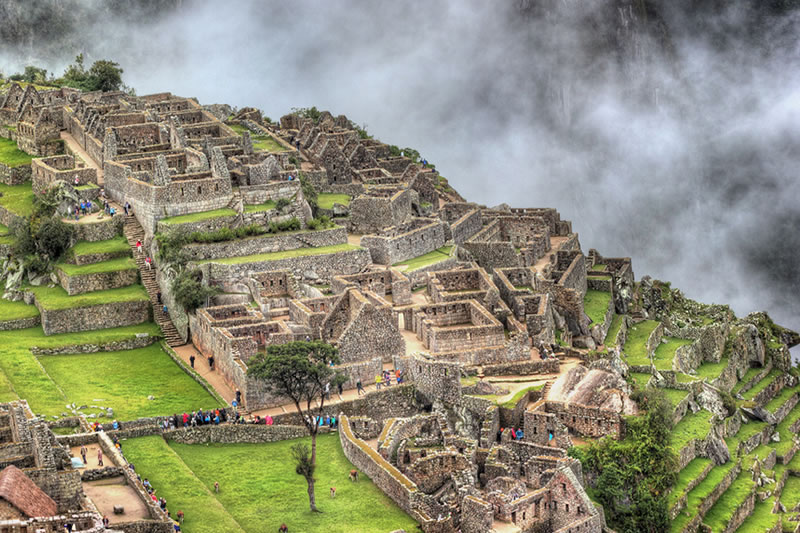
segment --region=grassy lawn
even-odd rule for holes
[[[705,362],[696,369],[697,376],[701,378],[705,378],[710,381],[717,378],[728,365],[728,357],[724,357],[717,363]]]
[[[140,325],[77,333],[45,336],[41,327],[0,332],[0,343],[3,347],[3,355],[0,359],[0,402],[20,398],[26,398],[36,414],[59,414],[65,410],[66,398],[47,374],[37,359],[29,352],[32,346],[50,348],[76,344],[101,343],[126,340],[134,337],[138,333],[147,333],[154,336],[161,336],[160,328],[152,323],[145,323]],[[99,358],[103,354],[96,354]]]
[[[690,392],[682,390],[676,389],[672,389],[664,388],[663,391],[666,396],[670,401],[675,408]]]
[[[738,381],[736,385],[732,388],[731,392],[734,396],[739,393],[743,386],[755,377],[759,372],[763,371],[763,367],[753,367],[748,370],[742,378],[742,379]]]
[[[798,502],[800,502],[800,477],[794,476],[790,474],[787,479],[780,497],[781,502],[786,506],[787,510],[791,511]]]
[[[784,387],[776,396],[765,405],[765,408],[769,411],[773,413],[788,400],[799,391],[797,388],[788,387]]]
[[[339,244],[330,246],[303,248],[279,252],[274,252],[268,253],[217,259],[199,261],[198,264],[208,263],[231,264],[236,264],[279,260],[294,257],[329,254],[346,251],[361,249],[361,247],[348,244]]]
[[[70,308],[87,307],[109,303],[136,301],[149,301],[149,296],[142,285],[136,284],[125,287],[87,293],[73,296],[69,296],[65,290],[58,285],[52,288],[44,286],[34,287],[30,286],[26,288],[35,294],[37,302],[46,310],[57,310]]]
[[[712,532],[722,532],[730,520],[737,507],[744,502],[747,497],[753,490],[753,483],[750,477],[750,472],[743,468],[743,470],[707,513],[704,518],[703,523],[711,527]]]
[[[271,136],[267,135],[256,134],[250,131],[254,150],[257,151],[279,152],[286,151],[289,150]],[[227,125],[241,136],[247,129],[243,126],[237,124]]]
[[[701,409],[695,413],[688,412],[676,426],[672,429],[672,448],[676,453],[693,439],[701,439],[707,436],[711,426],[710,422],[711,414],[707,411]]]
[[[10,231],[10,229],[6,226],[4,224],[0,223],[0,236],[4,236],[9,235]]]
[[[103,273],[137,269],[137,265],[132,257],[124,257],[101,262],[83,265],[76,265],[68,263],[59,263],[55,266],[69,276],[77,276],[91,274]]]
[[[714,467],[705,479],[692,490],[688,493],[687,506],[671,523],[671,532],[681,532],[691,519],[698,512],[699,506],[711,493],[731,469],[735,466],[736,462],[730,461],[723,465]]]
[[[30,164],[33,158],[32,156],[18,149],[16,142],[0,136],[0,162],[3,163],[9,167],[16,167]]]
[[[778,368],[774,368],[753,387],[742,395],[746,401],[751,401],[756,395],[762,391],[783,373]]]
[[[620,315],[614,314],[608,332],[604,341],[604,346],[609,346],[614,344],[618,335],[624,320],[624,315]]]
[[[276,203],[270,200],[262,204],[244,205],[244,211],[247,213],[258,212],[262,212],[272,210],[276,208]]]
[[[628,331],[628,336],[623,350],[627,357],[627,361],[629,365],[650,365],[650,360],[646,344],[649,337],[659,324],[659,322],[651,320],[647,320],[631,326]]]
[[[800,403],[794,407],[780,423],[775,427],[780,437],[780,442],[770,442],[769,446],[775,449],[777,454],[781,456],[785,455],[790,449],[792,445],[792,433],[789,428],[800,418]],[[795,459],[800,458],[800,452],[793,457],[792,462],[795,462]]]
[[[136,465],[137,472],[149,479],[160,495],[165,497],[173,514],[180,508],[185,514],[184,530],[190,533],[229,531],[261,532],[277,530],[281,523],[286,523],[291,531],[323,531],[333,533],[384,533],[398,529],[416,531],[416,523],[390,500],[363,474],[359,484],[349,482],[348,473],[353,467],[345,457],[336,434],[318,436],[317,444],[316,497],[321,513],[310,513],[305,481],[295,473],[289,449],[297,440],[284,441],[265,444],[230,444],[188,445],[165,442],[158,436],[127,440],[122,445],[128,460]],[[328,488],[337,487],[337,496],[334,501],[328,497]],[[220,485],[220,493],[213,494],[213,485],[216,480]]]
[[[698,457],[691,461],[679,472],[677,481],[668,497],[668,507],[673,507],[678,500],[683,494],[690,483],[699,477],[705,468],[713,462],[710,459]]]
[[[337,203],[346,206],[350,205],[351,198],[349,195],[345,194],[323,193],[318,194],[317,204],[320,209],[332,209],[334,203]]]
[[[592,324],[602,324],[611,299],[611,292],[600,291],[589,289],[584,298],[584,308],[585,312],[592,322]]]
[[[679,383],[691,383],[697,380],[697,377],[686,374],[680,373],[676,373],[676,381]]]
[[[79,405],[99,404],[114,409],[115,417],[122,420],[129,420],[147,416],[164,415],[200,408],[214,407],[220,405],[211,395],[183,371],[157,344],[140,349],[101,353],[43,356],[38,358],[47,373],[66,395],[68,400]],[[154,396],[155,400],[148,400],[149,395]]]
[[[33,305],[28,305],[23,302],[25,301],[11,301],[3,299],[0,299],[0,321],[4,321],[18,319],[34,317],[39,315],[38,309]]]
[[[631,372],[629,374],[641,389],[645,387],[652,376],[653,375],[649,373],[645,373]]]
[[[23,217],[29,217],[33,212],[33,205],[34,195],[30,182],[26,182],[18,185],[7,185],[0,182],[0,204],[13,213]]]
[[[543,389],[544,385],[543,383],[542,385],[538,385],[524,388],[515,393],[513,397],[507,401],[500,404],[500,407],[508,408],[513,409],[520,400],[531,391],[535,391]]]
[[[606,265],[604,264],[596,264],[590,269],[593,271],[604,271],[606,267]]]
[[[658,370],[672,370],[672,365],[675,354],[678,348],[685,345],[692,344],[692,340],[681,339],[672,337],[664,337],[661,342],[657,347],[654,353],[654,364]],[[664,340],[668,341],[665,343],[662,341]]]
[[[418,257],[399,262],[394,265],[395,267],[406,266],[406,271],[412,271],[449,259],[453,248],[453,246],[443,246],[443,247]]]
[[[123,255],[127,254],[131,255],[131,249],[124,236],[119,236],[112,239],[92,242],[86,241],[79,241],[67,252],[73,256],[90,255],[104,253],[111,253]]]
[[[158,221],[160,223],[170,225],[175,225],[212,219],[215,218],[230,216],[237,216],[236,210],[225,208],[215,210],[200,212],[177,216],[164,218]]]

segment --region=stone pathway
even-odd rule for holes
[[[204,378],[229,405],[235,398],[235,391],[228,382],[219,370],[211,370],[208,365],[207,358],[197,350],[193,344],[189,343],[174,348],[175,351],[188,366],[190,366],[190,356],[194,354],[196,359],[194,370]]]
[[[66,144],[72,152],[76,153],[86,164],[90,168],[96,169],[97,173],[98,184],[101,188],[104,183],[104,176],[102,167],[90,156],[71,134],[66,131],[62,131],[60,134],[60,138],[65,141]]]

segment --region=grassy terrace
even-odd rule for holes
[[[449,259],[453,248],[453,246],[443,246],[443,247],[418,257],[399,262],[394,265],[395,267],[406,266],[406,271],[412,271]]]
[[[237,214],[236,210],[225,208],[214,210],[164,218],[158,222],[168,225],[175,225],[187,223],[196,222],[229,216],[236,216]]]
[[[606,265],[604,264],[600,264],[598,263],[591,268],[592,271],[604,271],[606,267]]]
[[[612,321],[603,344],[607,346],[614,344],[615,340],[621,329],[624,320],[624,316],[620,315],[614,314],[612,320]]]
[[[24,301],[11,301],[3,299],[0,299],[0,321],[6,321],[10,320],[34,317],[39,315],[39,311],[35,306],[25,304]]]
[[[271,136],[258,134],[251,132],[251,138],[254,150],[258,151],[281,152],[289,150]],[[237,124],[227,125],[241,136],[245,131],[249,131],[245,127]]]
[[[675,408],[690,392],[678,389],[672,389],[664,388],[663,391],[666,396],[670,401]]]
[[[765,405],[765,408],[769,411],[773,413],[794,395],[798,392],[798,388],[784,387],[776,396]]]
[[[780,423],[775,427],[780,437],[780,441],[776,443],[772,442],[769,443],[770,447],[774,448],[777,454],[782,456],[789,452],[792,445],[792,433],[789,428],[800,418],[800,403],[794,407]],[[800,452],[792,460],[793,463],[796,458],[800,458]],[[797,468],[800,469],[800,464]]]
[[[734,396],[739,393],[744,385],[756,377],[759,372],[763,371],[763,368],[759,367],[755,367],[749,369],[745,374],[742,379],[738,381],[736,385],[732,388],[731,392]]]
[[[258,262],[273,261],[295,257],[331,254],[341,252],[361,249],[361,247],[348,244],[339,244],[330,246],[303,248],[285,251],[234,257],[199,261],[198,264],[208,263],[231,264],[237,264]]]
[[[644,388],[652,376],[653,375],[649,373],[645,373],[631,372],[629,374],[631,377],[637,384],[640,388]]]
[[[33,158],[32,156],[18,149],[16,142],[6,138],[0,137],[0,162],[10,167],[16,167],[30,164]]]
[[[668,505],[671,509],[684,493],[690,482],[698,478],[706,467],[713,463],[710,459],[698,457],[688,463],[684,469],[679,472],[677,481],[668,497]]]
[[[68,263],[59,263],[55,266],[69,276],[77,276],[91,274],[104,273],[128,270],[136,270],[137,266],[132,257],[123,257],[115,259],[84,265],[76,265]]]
[[[131,249],[124,236],[119,236],[112,239],[92,242],[86,241],[80,241],[67,252],[73,256],[79,256],[103,253],[126,254],[131,254]]]
[[[680,373],[676,373],[676,381],[679,383],[691,383],[697,380],[697,377],[686,374]]]
[[[690,344],[694,341],[669,337],[664,337],[661,342],[657,347],[654,353],[654,364],[658,370],[672,370],[673,365],[672,365],[677,349],[681,346]],[[666,343],[662,342],[665,340],[667,341]]]
[[[121,288],[92,292],[73,296],[69,296],[65,290],[59,286],[51,288],[44,286],[34,287],[30,285],[26,288],[35,294],[37,302],[46,310],[58,310],[72,308],[87,307],[109,303],[137,301],[149,301],[148,295],[143,286],[137,284]]]
[[[318,195],[317,204],[320,209],[332,209],[334,203],[337,203],[346,206],[350,205],[351,197],[346,194],[324,193],[319,193]]]
[[[753,387],[742,395],[746,401],[752,401],[758,393],[762,391],[783,373],[778,369],[774,368]]]
[[[33,205],[34,195],[30,182],[17,185],[7,185],[0,182],[0,205],[13,213],[23,217],[29,217],[33,212]]]
[[[611,292],[600,291],[589,289],[584,298],[584,308],[585,312],[592,321],[593,324],[602,324],[611,299]]]
[[[699,505],[706,499],[731,469],[733,469],[736,463],[732,460],[725,464],[712,469],[704,480],[688,493],[686,508],[672,521],[670,532],[681,532],[691,519],[698,514]]]
[[[724,357],[717,363],[705,362],[696,369],[696,373],[698,377],[707,379],[710,381],[717,378],[728,365],[728,357]]]
[[[289,525],[290,531],[324,531],[332,533],[383,533],[397,529],[416,530],[416,523],[389,499],[363,473],[359,484],[349,483],[348,474],[353,467],[345,457],[336,434],[319,435],[316,491],[317,503],[322,513],[312,513],[308,510],[306,485],[302,477],[295,474],[289,448],[298,440],[283,441],[265,444],[234,444],[186,445],[172,442],[168,443],[158,436],[129,439],[123,443],[123,450],[128,460],[136,464],[137,472],[148,478],[160,495],[168,500],[170,509],[182,509],[185,514],[184,530],[192,533],[277,531],[281,523]],[[330,499],[326,493],[331,485],[337,488],[337,499]],[[220,493],[215,493],[212,486],[216,480],[220,485]]]
[[[45,336],[41,327],[0,332],[0,343],[3,347],[3,356],[0,360],[0,401],[9,401],[21,398],[26,398],[34,411],[39,414],[61,414],[68,399],[45,370],[41,363],[31,353],[30,348],[34,346],[49,348],[88,343],[106,343],[134,338],[137,333],[147,333],[154,336],[161,336],[159,328],[154,323],[145,323],[140,325],[85,332]],[[84,367],[74,369],[81,380],[80,387],[84,387],[84,381],[93,375],[101,376],[95,379],[108,379],[95,371],[95,365],[90,361],[83,360]],[[131,381],[130,376],[116,375],[118,384]],[[106,354],[92,354],[99,362]],[[180,380],[174,385],[183,386],[188,383]],[[189,381],[194,382],[186,376]]]
[[[750,474],[747,469],[743,469],[727,490],[722,495],[706,514],[704,518],[703,523],[710,527],[712,532],[722,532],[732,517],[736,508],[744,502],[753,489],[753,483],[750,478]]]
[[[244,210],[246,213],[259,212],[263,212],[272,210],[276,208],[276,203],[270,200],[262,204],[256,204],[244,205]]]
[[[790,474],[787,479],[780,497],[780,501],[786,506],[787,511],[791,511],[798,502],[800,502],[800,477],[794,476]]]
[[[672,429],[672,441],[671,446],[676,453],[693,439],[702,439],[707,436],[711,426],[710,422],[711,414],[707,411],[701,409],[695,413],[688,412],[676,426]]]
[[[646,343],[651,333],[655,330],[659,323],[652,320],[648,320],[632,325],[628,332],[628,336],[623,350],[627,357],[627,361],[629,365],[650,365],[650,359],[648,356]]]

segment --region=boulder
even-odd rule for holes
[[[706,449],[707,457],[714,461],[716,465],[721,465],[727,463],[731,458],[729,450],[724,440],[715,435],[711,435],[708,439]]]
[[[727,410],[718,391],[704,382],[702,390],[696,396],[696,400],[701,407],[716,415],[719,415],[724,418],[728,415]]]
[[[124,506],[120,505],[114,505],[113,508],[113,513],[116,515],[120,515],[125,513]]]
[[[742,411],[746,414],[751,418],[762,421],[766,422],[769,424],[776,424],[777,422],[773,414],[768,411],[762,407],[741,407]]]

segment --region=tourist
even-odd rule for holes
[[[324,418],[324,423],[323,425],[329,426],[331,425],[330,416],[326,415]]]
[[[157,302],[160,306],[162,303],[162,295],[160,291],[158,291],[156,297],[157,295]]]
[[[236,400],[238,404],[241,404],[241,391],[237,389],[235,392]]]
[[[173,524],[174,532],[176,533],[180,533],[181,531],[181,527],[179,522],[178,521],[174,521]]]
[[[109,215],[113,217],[116,213],[116,211],[114,207],[110,206],[109,209]]]
[[[497,433],[497,442],[501,442],[502,432],[503,434],[503,429],[504,428],[500,427]]]
[[[136,244],[136,249],[138,254],[141,254],[142,248],[142,241],[137,239]]]
[[[146,477],[142,483],[145,488],[149,490],[153,488],[152,487],[148,479]]]
[[[150,256],[147,256],[145,260],[145,263],[149,271],[150,270],[152,269],[152,261]]]
[[[167,314],[168,312],[168,308],[166,304],[166,302],[163,306],[162,310],[164,314]]]
[[[329,382],[325,384],[324,391],[325,398],[326,400],[330,400],[331,399],[330,388],[330,384]]]
[[[189,418],[187,413],[185,412],[184,411],[182,418],[183,425],[184,427],[188,427],[188,420]]]
[[[120,426],[119,427],[119,422],[116,420],[114,420],[112,424],[112,428],[115,430],[118,430]]]
[[[524,436],[524,432],[523,429],[519,429],[517,432],[517,440],[523,440]]]
[[[337,420],[335,416],[332,416],[331,419],[330,423],[330,427],[331,429],[335,429],[337,426]]]
[[[88,465],[87,460],[87,450],[84,444],[82,444],[80,448],[80,454],[82,458],[82,463],[83,461],[84,465]]]
[[[100,448],[98,448],[97,455],[98,465],[100,466],[104,466],[103,461],[103,456],[102,449]]]
[[[182,510],[179,510],[177,513],[178,522],[181,523],[184,521],[184,514]]]
[[[192,354],[189,359],[190,365],[192,369],[194,369],[195,359],[196,359],[194,354]]]
[[[376,386],[376,390],[380,390],[382,379],[380,374],[377,374],[375,380]]]
[[[343,384],[344,383],[340,382],[338,384],[338,393],[340,397],[342,396],[343,392]]]
[[[109,528],[110,522],[108,516],[104,516],[102,520],[103,526],[105,529]]]
[[[357,381],[356,385],[357,389],[357,395],[366,394],[365,390],[364,389],[360,377]]]
[[[401,370],[399,369],[397,369],[395,373],[396,382],[397,384],[401,384],[402,383]]]
[[[213,371],[214,369],[214,359],[213,355],[212,355],[208,357],[208,361],[210,369],[211,370]]]
[[[270,426],[273,425],[274,421],[271,415],[267,415],[266,418],[266,425]]]
[[[220,487],[218,482],[216,480],[214,484],[215,493],[219,493]]]
[[[517,440],[516,432],[514,428],[511,428],[511,436],[512,440]]]
[[[282,523],[278,531],[280,533],[288,533],[289,531],[287,525],[284,523]]]

